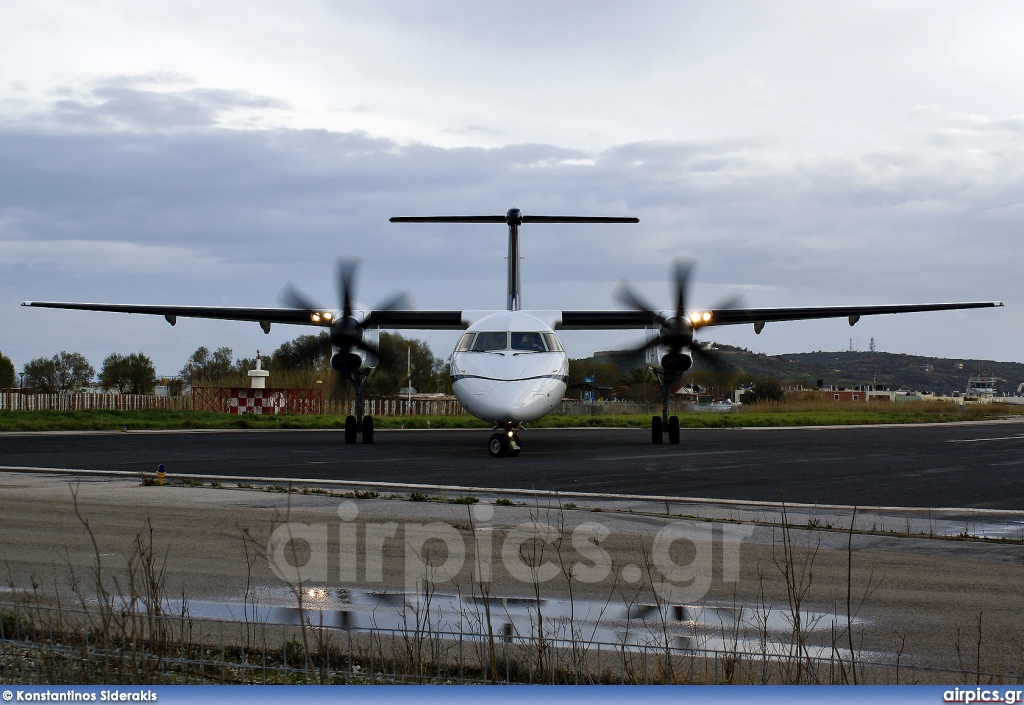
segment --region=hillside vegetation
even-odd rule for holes
[[[983,371],[1000,380],[998,391],[1013,393],[1024,380],[1024,363],[960,358],[952,359],[893,353],[860,351],[791,353],[779,355],[767,355],[727,345],[715,345],[732,369],[730,376],[738,383],[746,379],[773,378],[788,383],[814,386],[820,379],[825,385],[852,386],[876,383],[894,389],[906,389],[944,394],[966,390],[969,377]],[[617,356],[613,353],[598,353],[591,359],[575,361],[579,370],[616,364],[620,370],[642,365],[643,359],[638,356]],[[701,382],[702,372],[699,365],[683,379],[695,377]]]

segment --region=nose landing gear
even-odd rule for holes
[[[488,449],[491,456],[496,458],[505,456],[512,457],[518,456],[521,450],[516,426],[508,425],[502,430],[491,435],[488,442]]]

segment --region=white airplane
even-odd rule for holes
[[[380,329],[445,329],[465,331],[452,354],[450,368],[455,397],[472,415],[495,425],[487,446],[492,457],[517,456],[521,449],[519,433],[524,424],[538,419],[558,408],[566,388],[568,359],[555,330],[646,329],[647,341],[636,350],[647,350],[647,359],[658,380],[662,394],[662,415],[652,417],[652,443],[679,443],[679,417],[668,415],[668,391],[697,358],[713,366],[721,366],[723,360],[694,341],[694,331],[704,327],[750,323],[758,335],[768,322],[845,317],[851,326],[867,315],[1004,306],[1001,302],[977,302],[901,305],[753,309],[739,306],[737,300],[710,309],[688,310],[686,296],[692,263],[683,259],[675,262],[675,307],[671,310],[656,310],[622,282],[615,295],[632,310],[522,310],[519,268],[519,227],[527,223],[639,223],[636,217],[526,216],[513,207],[505,215],[393,217],[390,222],[467,223],[505,223],[508,228],[507,310],[414,310],[403,293],[373,309],[356,309],[351,302],[356,263],[350,259],[339,262],[340,310],[330,310],[315,305],[289,286],[281,296],[289,308],[238,308],[25,301],[22,306],[161,315],[173,326],[179,317],[189,317],[258,322],[266,334],[274,323],[319,326],[328,330],[332,366],[351,383],[356,397],[356,414],[346,418],[345,442],[373,443],[373,418],[362,414],[363,385],[378,363]],[[326,342],[307,349],[310,356],[325,352]]]

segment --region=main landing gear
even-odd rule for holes
[[[347,416],[345,422],[345,444],[356,443],[357,437],[361,435],[363,444],[373,444],[374,430],[373,416],[362,416],[363,389],[370,370],[346,373],[347,380],[352,384],[355,395],[355,407],[356,415]]]
[[[518,428],[509,424],[504,427],[499,431],[491,435],[488,442],[488,449],[491,456],[495,458],[508,456],[509,457],[515,457],[519,455],[521,448],[517,431]]]
[[[662,416],[653,416],[651,427],[653,444],[662,444],[665,435],[667,435],[669,444],[679,444],[680,440],[680,429],[678,416],[673,415],[665,422]]]
[[[669,372],[663,369],[655,369],[654,372],[657,378],[662,394],[663,407],[662,415],[652,417],[651,431],[653,444],[662,444],[666,434],[668,438],[668,443],[676,445],[680,443],[680,434],[679,419],[677,415],[668,416],[668,399],[670,387],[682,375],[677,372]]]

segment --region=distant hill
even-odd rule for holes
[[[820,380],[826,385],[851,386],[875,383],[894,389],[907,389],[947,394],[955,390],[965,391],[969,377],[982,371],[1000,381],[997,387],[998,391],[1013,393],[1024,380],[1024,363],[960,358],[952,359],[894,353],[858,351],[793,353],[778,355],[767,355],[732,346],[714,344],[713,348],[722,354],[732,367],[745,376],[774,378],[782,381],[813,386]],[[643,354],[625,355],[612,352],[598,352],[593,356],[596,361],[617,364],[623,371],[643,365]]]

